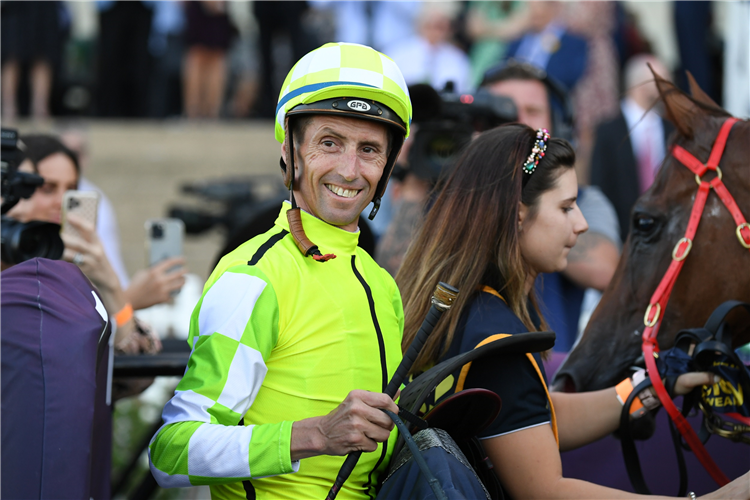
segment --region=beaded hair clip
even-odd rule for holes
[[[527,174],[532,174],[536,168],[539,162],[545,155],[547,147],[547,142],[550,137],[550,135],[547,129],[537,129],[536,138],[531,152],[523,166],[523,171]]]

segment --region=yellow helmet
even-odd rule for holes
[[[385,124],[392,133],[392,146],[387,162],[373,198],[374,208],[370,215],[371,219],[375,216],[403,142],[408,135],[412,116],[412,108],[407,87],[400,70],[389,57],[367,46],[348,43],[329,43],[310,52],[297,62],[287,75],[281,90],[276,111],[275,135],[278,142],[285,142],[287,129],[291,135],[291,127],[287,127],[287,118],[304,114],[328,114],[370,120]],[[282,159],[282,166],[286,187],[291,189],[293,168],[287,168]]]

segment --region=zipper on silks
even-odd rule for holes
[[[353,272],[365,291],[367,298],[374,327],[377,335],[380,357],[382,381],[382,385],[381,392],[384,392],[388,381],[385,347],[383,335],[376,314],[374,300],[371,289],[363,277],[356,268],[355,255],[352,255],[351,263]],[[368,475],[368,481],[364,486],[370,498],[374,498],[369,492],[372,486],[372,477],[383,461],[387,452],[388,440],[383,443],[381,455],[374,467]]]

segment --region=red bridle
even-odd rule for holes
[[[679,145],[673,147],[671,153],[677,160],[694,173],[699,186],[684,237],[677,242],[672,253],[672,262],[651,298],[644,317],[645,328],[642,337],[643,341],[642,349],[648,373],[656,393],[670,417],[696,456],[712,477],[721,487],[730,481],[712,459],[694,430],[670,398],[659,375],[655,359],[658,355],[657,335],[660,324],[661,314],[665,309],[677,278],[689,253],[711,188],[714,190],[731,214],[737,225],[736,234],[742,246],[750,250],[750,228],[732,196],[722,181],[722,174],[719,165],[731,128],[739,119],[729,117],[722,125],[711,152],[708,161],[704,164]],[[716,172],[716,176],[710,181],[706,181],[701,178],[710,170]]]

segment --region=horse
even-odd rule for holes
[[[660,350],[671,348],[677,332],[682,329],[702,326],[715,308],[729,298],[750,303],[750,252],[737,240],[742,237],[736,223],[714,189],[710,191],[691,248],[681,243],[698,189],[697,181],[709,181],[720,172],[741,213],[750,218],[750,120],[739,120],[730,130],[718,171],[709,171],[699,178],[674,157],[673,148],[679,145],[703,163],[707,161],[722,124],[732,116],[706,95],[688,74],[691,96],[654,73],[660,96],[667,118],[676,128],[668,147],[668,153],[653,184],[637,201],[631,212],[631,227],[616,271],[592,316],[580,340],[558,370],[553,384],[556,390],[589,391],[611,387],[630,375],[632,366],[639,363],[645,322],[657,321],[653,311],[647,310],[652,296],[673,259],[673,251],[685,259],[666,307],[656,313],[660,322],[657,339]],[[743,317],[731,318],[734,348],[750,342],[750,331]]]

